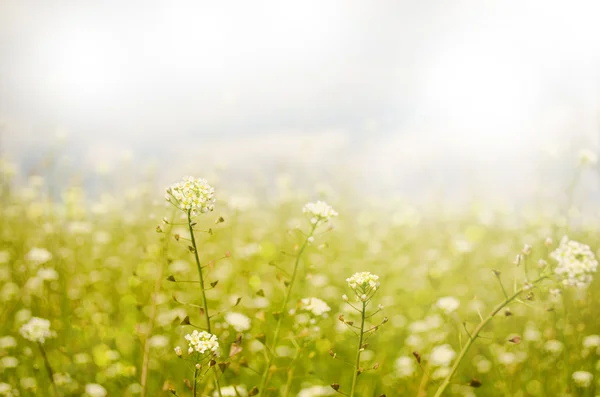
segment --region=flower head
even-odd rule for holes
[[[379,276],[372,274],[369,272],[359,272],[348,278],[346,280],[350,288],[352,288],[359,299],[363,301],[370,299],[376,291],[380,284],[378,280]]]
[[[208,352],[216,355],[219,347],[218,339],[216,336],[205,331],[200,331],[194,330],[192,334],[188,334],[184,337],[189,343],[189,350],[190,354],[195,351],[201,354]]]
[[[585,388],[589,387],[591,384],[593,379],[593,375],[589,372],[585,371],[577,371],[572,374],[572,378],[575,383],[578,387]]]
[[[225,314],[225,321],[234,328],[238,332],[248,331],[251,327],[251,323],[250,318],[245,315],[241,313],[233,312],[229,312]]]
[[[85,389],[85,395],[91,397],[105,397],[107,394],[107,390],[102,386],[98,384],[92,383],[90,384],[86,384]]]
[[[20,328],[20,333],[24,338],[33,342],[45,343],[45,340],[54,336],[54,333],[50,329],[50,321],[46,319],[36,317],[32,317],[29,321]]]
[[[305,298],[301,299],[300,304],[300,309],[312,313],[316,318],[321,316],[325,317],[331,309],[327,304],[327,303],[320,299],[313,297]]]
[[[210,186],[206,180],[199,178],[195,178],[191,177],[184,177],[182,181],[174,184],[166,189],[166,200],[174,205],[183,211],[188,212],[193,216],[203,213],[207,213],[214,210],[214,204],[216,200],[214,196],[214,188]]]
[[[571,286],[586,286],[591,282],[592,276],[596,271],[598,266],[598,262],[595,257],[589,246],[569,239],[566,235],[561,241],[559,247],[549,255],[558,262],[555,272],[562,280],[563,284]]]
[[[447,314],[449,314],[457,310],[460,305],[460,301],[454,297],[450,296],[446,297],[442,297],[436,302],[436,306],[442,310]]]
[[[449,344],[445,344],[438,346],[434,347],[430,354],[429,359],[430,364],[435,367],[436,366],[443,366],[441,367],[449,366],[456,355],[456,353]]]
[[[310,217],[310,222],[314,225],[319,225],[328,222],[333,218],[338,216],[338,214],[331,206],[326,203],[322,201],[318,201],[313,203],[307,203],[303,208],[303,213]]]

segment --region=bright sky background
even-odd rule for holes
[[[293,167],[350,165],[367,179],[400,185],[424,180],[442,184],[467,177],[492,185],[525,182],[550,160],[572,156],[581,147],[596,149],[600,135],[600,1],[482,1],[478,0],[374,1],[347,0],[286,2],[278,1],[50,1],[0,0],[0,118],[3,124],[2,149],[16,161],[32,161],[53,145],[57,131],[67,132],[73,162],[91,167],[100,162],[110,164],[131,150],[136,162],[167,162],[172,169],[192,171],[219,162],[239,169],[283,162]]]

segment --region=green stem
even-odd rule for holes
[[[196,367],[194,373],[193,391],[193,397],[196,397],[197,395],[197,384],[198,370]]]
[[[360,359],[362,350],[364,330],[365,318],[366,308],[367,302],[363,300],[362,304],[361,323],[360,329],[359,342],[357,348],[355,364],[351,389],[349,396],[354,397],[360,365]]]
[[[471,336],[466,344],[462,349],[453,365],[449,374],[444,380],[433,397],[441,397],[446,389],[457,370],[461,362],[479,334],[491,319],[509,303],[518,297],[525,289],[521,288],[515,293],[496,306],[488,316],[482,320],[471,334]],[[543,276],[533,282],[534,285],[546,278],[546,276]]]
[[[195,259],[198,271],[200,282],[200,286],[202,295],[203,307],[207,330],[208,333],[212,334],[210,320],[210,316],[208,310],[208,306],[204,284],[204,280],[202,271],[202,267],[199,258],[198,254],[198,250],[192,225],[191,210],[188,210],[187,214],[188,220],[189,231]],[[215,368],[215,386],[218,393],[219,397],[222,397],[222,395],[218,378],[218,375]],[[195,397],[195,390],[194,395]]]
[[[297,273],[301,257],[307,246],[309,241],[317,227],[318,223],[315,223],[312,227],[310,231],[299,250],[295,260],[292,276],[285,295],[283,303],[281,307],[276,326],[273,338],[271,353],[268,357],[265,369],[264,370],[259,388],[259,395],[265,395],[265,390],[268,384],[269,373],[274,359],[275,351],[279,338],[283,318],[291,296],[293,286],[297,276]]]
[[[38,342],[38,345],[42,356],[44,360],[45,365],[55,396],[60,396],[56,385],[54,381],[53,372],[50,363],[48,359],[44,348],[42,344]]]

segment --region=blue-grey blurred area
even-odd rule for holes
[[[49,152],[58,151],[66,162],[90,179],[97,173],[118,173],[125,160],[138,170],[153,165],[161,181],[177,180],[182,174],[202,175],[215,167],[224,169],[234,178],[245,179],[256,173],[267,179],[280,171],[300,176],[311,175],[325,183],[357,184],[369,192],[435,190],[469,195],[473,192],[514,197],[528,195],[545,183],[567,184],[577,163],[578,150],[597,151],[600,135],[600,3],[595,1],[367,1],[348,0],[284,2],[280,1],[52,1],[0,0],[0,92],[1,148],[4,155],[20,165],[26,174],[36,172]]]

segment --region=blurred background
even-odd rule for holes
[[[21,176],[44,173],[48,168],[68,170],[90,188],[107,175],[152,173],[161,187],[186,174],[202,176],[219,169],[233,185],[260,179],[267,185],[284,173],[298,184],[318,182],[353,187],[357,194],[400,194],[417,198],[432,190],[448,198],[491,197],[512,201],[551,198],[573,178],[580,149],[596,152],[600,139],[600,3],[595,1],[386,1],[368,2],[349,0],[287,2],[269,1],[54,1],[0,0],[0,151],[21,169]],[[583,183],[598,196],[597,175],[593,174]]]

